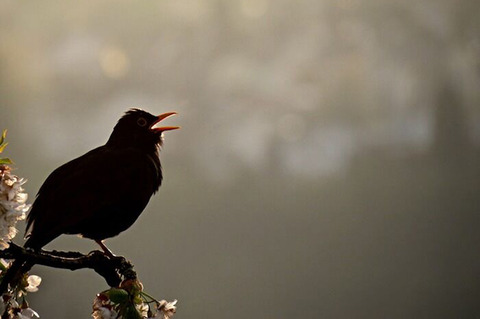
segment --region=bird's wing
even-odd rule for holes
[[[120,151],[103,146],[89,152],[84,155],[65,164],[54,171],[46,180],[40,189],[27,220],[27,229],[31,230],[32,239],[30,246],[42,246],[61,234],[75,232],[75,227],[87,221],[95,221],[95,214],[124,201],[132,190],[132,184],[142,185],[138,179],[138,171],[144,171],[151,164],[146,156],[132,150],[124,150]],[[147,201],[153,192],[147,189],[155,187],[147,181],[142,181],[146,184],[144,193]]]
[[[56,169],[49,175],[40,188],[36,196],[36,198],[31,210],[28,215],[27,220],[26,233],[28,233],[32,226],[33,222],[39,218],[49,203],[48,199],[51,198],[52,194],[62,187],[71,180],[77,170],[77,166],[81,166],[82,161],[87,158],[98,152],[101,152],[101,146],[79,157],[64,164]],[[55,205],[55,202],[50,204]]]

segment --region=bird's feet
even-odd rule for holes
[[[106,255],[113,259],[114,258],[116,257],[110,249],[104,244],[102,240],[95,240],[95,241],[101,248]]]

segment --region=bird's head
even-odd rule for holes
[[[157,124],[164,119],[170,116],[177,114],[176,112],[169,112],[156,116],[140,109],[134,108],[127,111],[123,117],[117,123],[107,143],[107,144],[120,146],[146,148],[150,149],[162,145],[163,141],[163,132],[180,128],[177,126],[166,126],[158,127]]]

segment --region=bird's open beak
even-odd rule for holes
[[[156,127],[152,127],[154,126],[158,123],[164,119],[173,115],[178,114],[175,112],[166,112],[168,113],[164,113],[158,116],[156,121],[153,124],[151,128],[153,131],[161,133],[161,132],[178,129],[181,127],[175,126]]]

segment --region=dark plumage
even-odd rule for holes
[[[162,182],[162,173],[158,150],[162,144],[162,132],[175,129],[179,127],[153,127],[157,122],[176,113],[172,112],[156,116],[139,109],[131,109],[119,120],[106,144],[95,149],[61,166],[52,172],[40,189],[27,219],[27,240],[24,246],[34,249],[40,249],[61,234],[78,234],[97,241],[107,253],[108,251],[101,241],[117,235],[131,226],[144,209],[150,198],[158,189]]]

